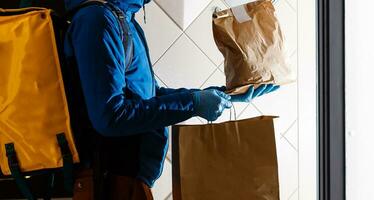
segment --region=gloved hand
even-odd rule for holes
[[[249,87],[248,91],[246,93],[237,95],[232,95],[231,98],[231,102],[249,102],[253,100],[255,98],[263,95],[274,91],[280,88],[280,86],[271,84],[265,84],[261,85],[255,89],[254,88],[253,86]]]
[[[209,90],[204,90],[195,92],[191,93],[194,95],[193,96],[194,107],[197,115],[209,121],[215,121],[223,113],[224,109],[231,108],[232,106],[231,100],[230,102],[231,97],[223,92],[213,89],[207,89]]]

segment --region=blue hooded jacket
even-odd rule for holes
[[[184,89],[171,89],[158,87],[154,77],[150,62],[148,49],[143,31],[134,18],[134,13],[141,9],[148,0],[108,0],[124,12],[131,32],[133,36],[134,50],[133,61],[126,71],[126,67],[123,43],[121,39],[121,29],[117,19],[108,8],[98,5],[94,5],[82,8],[74,16],[65,38],[64,53],[67,58],[74,58],[78,68],[84,98],[90,122],[97,132],[106,137],[118,137],[137,136],[141,137],[137,177],[152,187],[155,181],[161,174],[168,146],[168,133],[165,127],[188,119],[196,115],[193,104],[192,90]],[[70,10],[81,4],[84,0],[65,0],[66,8]],[[120,151],[117,156],[122,156]]]

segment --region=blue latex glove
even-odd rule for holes
[[[254,88],[253,86],[249,87],[248,91],[246,93],[237,95],[232,95],[231,98],[231,102],[249,102],[253,100],[255,98],[263,95],[274,91],[280,88],[280,86],[271,84],[265,84],[261,85],[255,89]]]
[[[194,95],[193,96],[194,107],[197,115],[209,121],[214,121],[223,113],[224,109],[231,108],[232,106],[231,100],[230,102],[231,97],[223,92],[215,89],[207,89],[209,90],[204,90],[195,92],[191,93]]]

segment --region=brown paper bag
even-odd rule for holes
[[[213,13],[213,28],[214,38],[217,46],[225,58],[224,67],[226,78],[227,93],[234,94],[238,94],[245,93],[250,85],[257,85],[269,83],[280,85],[286,84],[295,81],[296,77],[296,71],[286,64],[283,35],[278,21],[274,14],[275,10],[270,0],[261,0],[225,10]]]
[[[275,138],[274,134],[273,117],[264,116],[255,118],[228,122],[218,124],[196,125],[180,125],[174,126],[172,130],[173,194],[173,200],[279,200],[279,192],[278,173]]]

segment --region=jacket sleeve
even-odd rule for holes
[[[174,94],[179,93],[189,92],[193,92],[205,90],[214,89],[219,90],[223,92],[227,91],[225,86],[212,86],[202,89],[192,89],[180,88],[176,89],[172,88],[159,87],[156,81],[156,95],[159,96]]]
[[[200,89],[194,89],[180,88],[176,89],[172,88],[160,87],[159,86],[156,82],[157,86],[156,84],[156,96],[162,96],[174,94],[180,93],[191,92],[200,91]]]
[[[191,92],[187,91],[160,96],[145,100],[139,100],[127,99],[123,91],[126,86],[125,80],[124,61],[124,52],[117,20],[109,11],[98,6],[92,6],[83,9],[77,13],[73,20],[67,37],[71,42],[78,68],[85,100],[90,120],[96,130],[103,135],[112,137],[132,135],[174,124],[186,120],[194,115],[193,100]]]

